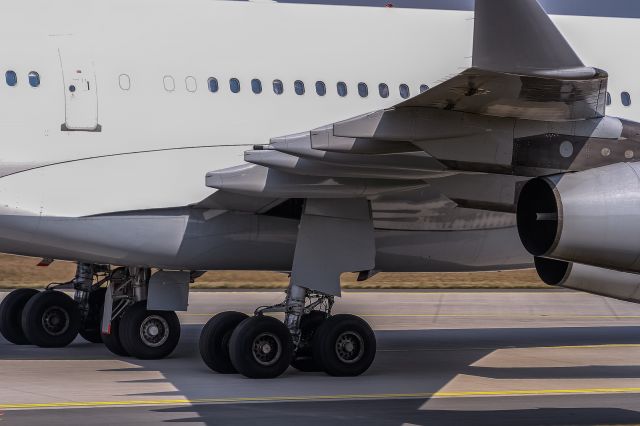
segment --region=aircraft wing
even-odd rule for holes
[[[301,198],[331,198],[378,197],[384,194],[413,190],[461,173],[496,173],[510,175],[535,175],[541,173],[541,168],[515,167],[516,120],[531,120],[530,135],[549,133],[549,129],[604,118],[608,77],[605,71],[585,66],[536,0],[477,0],[472,67],[429,90],[394,106],[297,134],[272,138],[269,144],[255,147],[245,153],[246,164],[208,173],[205,181],[209,187],[246,196],[270,197],[276,199]]]

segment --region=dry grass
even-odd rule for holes
[[[369,289],[426,289],[465,288],[548,288],[539,280],[534,270],[463,273],[382,273],[364,282],[356,282],[354,274],[345,274],[342,287],[352,289],[356,288]],[[64,262],[55,262],[48,267],[37,267],[38,259],[0,254],[0,288],[33,287],[41,287],[50,282],[64,282],[72,278],[75,270],[75,264]],[[193,287],[195,288],[242,289],[285,288],[288,282],[287,275],[269,272],[225,271],[207,272]]]

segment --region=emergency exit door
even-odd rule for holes
[[[60,57],[64,86],[65,114],[65,122],[62,126],[62,130],[73,131],[99,131],[98,112],[97,83],[92,61],[82,55],[74,54],[64,51],[60,51]]]

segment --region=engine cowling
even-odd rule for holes
[[[524,185],[519,197],[517,211],[518,232],[525,248],[533,255],[630,272],[640,272],[640,163],[619,163],[579,172],[533,179]]]
[[[621,272],[587,265],[544,258],[535,258],[535,267],[541,279],[548,285],[563,287],[632,302],[640,303],[640,275],[632,273]]]

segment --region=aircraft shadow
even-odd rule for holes
[[[320,373],[300,373],[290,368],[281,378],[270,380],[249,380],[236,375],[221,375],[211,372],[200,359],[197,348],[198,338],[202,325],[183,325],[180,345],[170,358],[163,360],[140,360],[114,357],[101,345],[88,344],[79,339],[65,349],[37,349],[31,346],[14,346],[0,339],[0,360],[68,360],[119,359],[128,362],[127,367],[95,370],[102,372],[158,372],[161,377],[122,379],[116,383],[171,384],[172,391],[125,393],[120,398],[133,400],[142,396],[175,397],[192,400],[218,398],[235,398],[271,396],[298,396],[397,394],[431,394],[440,391],[459,374],[496,379],[529,379],[562,378],[573,379],[640,378],[640,365],[502,368],[474,366],[476,362],[497,350],[505,348],[530,348],[561,345],[640,344],[640,326],[498,329],[449,329],[402,331],[377,331],[379,350],[375,363],[366,375],[354,378],[333,378]],[[204,404],[163,408],[143,407],[147,412],[167,414],[166,422],[202,422],[206,424],[246,424],[251,417],[262,424],[395,424],[489,424],[496,425],[597,424],[601,423],[640,424],[640,414],[632,409],[614,408],[597,400],[591,405],[583,405],[584,397],[548,397],[547,406],[534,409],[530,407],[489,406],[495,401],[509,398],[455,398],[455,407],[443,407],[442,399],[419,398],[406,400],[401,397],[362,400],[347,398],[342,400],[229,404]],[[471,400],[485,400],[489,407],[478,407]],[[564,401],[556,407],[554,401]],[[522,400],[535,397],[509,399]]]

